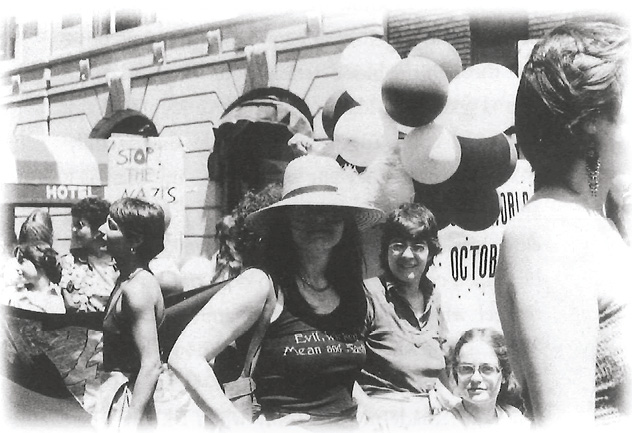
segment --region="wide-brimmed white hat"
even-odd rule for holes
[[[343,170],[334,159],[325,156],[307,155],[292,160],[285,169],[283,184],[282,197],[280,201],[250,214],[246,219],[246,224],[256,231],[263,231],[272,220],[279,217],[279,213],[285,208],[291,206],[321,206],[338,207],[350,210],[353,212],[359,231],[365,229],[380,221],[385,216],[381,210],[347,194],[341,192],[340,183],[343,179]]]

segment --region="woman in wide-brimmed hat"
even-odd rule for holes
[[[253,376],[257,385],[256,396],[266,420],[281,418],[288,422],[343,426],[355,424],[356,407],[351,394],[354,382],[365,359],[364,337],[367,302],[363,286],[363,273],[358,231],[379,221],[383,215],[381,211],[344,194],[338,189],[342,171],[334,159],[310,155],[291,161],[285,172],[282,200],[248,216],[247,223],[261,234],[266,253],[258,267],[247,270],[213,297],[183,332],[173,349],[169,362],[205,414],[219,424],[229,427],[239,427],[249,422],[228,402],[208,361],[214,358],[228,345],[255,325],[271,301],[275,309],[262,342],[259,357]]]

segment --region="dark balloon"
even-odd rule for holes
[[[333,133],[337,122],[344,113],[350,109],[360,105],[345,91],[339,91],[330,96],[323,107],[322,114],[322,120],[323,128],[328,137],[333,140]]]
[[[445,73],[438,65],[431,60],[419,57],[403,59],[394,65],[388,72],[382,84],[382,98],[386,111],[393,120],[405,126],[414,127],[422,126],[432,122],[441,112],[447,103],[449,83]]]
[[[500,186],[508,180],[515,170],[517,159],[517,151],[504,134],[499,134],[490,138],[477,139],[458,137],[461,148],[461,161],[455,173],[450,177],[450,182],[456,184],[470,185],[475,184],[483,188],[495,188]]]

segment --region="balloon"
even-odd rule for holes
[[[351,97],[362,105],[377,107],[382,107],[381,87],[383,79],[390,68],[402,59],[393,47],[383,40],[373,37],[363,37],[353,41],[345,48],[341,54],[339,68],[339,77],[345,90],[349,93]]]
[[[341,116],[334,129],[334,140],[339,143],[340,156],[346,161],[354,165],[365,167],[381,154],[387,146],[397,140],[398,132],[396,123],[390,119],[386,113],[363,106],[358,106],[349,110]]]
[[[382,85],[382,100],[387,113],[397,122],[407,126],[416,127],[427,124],[434,120],[445,107],[448,96],[449,83],[445,74],[441,68],[431,60],[423,58],[409,58],[400,61],[389,70]]]
[[[359,105],[346,91],[342,90],[331,95],[328,99],[323,107],[322,114],[322,122],[324,131],[330,139],[333,139],[333,134],[336,123],[343,114],[350,109]]]
[[[426,184],[437,184],[445,181],[451,177],[458,168],[461,157],[461,148],[456,137],[440,125],[433,123],[415,129],[405,137],[402,144],[400,157],[404,168],[412,178],[418,182]]]
[[[425,58],[433,61],[442,68],[447,77],[448,81],[450,81],[463,70],[461,58],[457,50],[449,43],[440,39],[429,39],[416,45],[408,54],[408,58],[415,57]]]
[[[514,115],[515,99],[518,86],[518,78],[512,71],[501,65],[490,63],[481,63],[468,68],[454,78],[449,85],[448,97],[446,106],[435,122],[443,125],[457,136],[469,138],[485,138],[494,136],[501,133],[514,124]]]
[[[445,184],[429,185],[413,182],[414,185],[415,195],[414,201],[423,205],[431,211],[435,217],[439,231],[450,224],[452,217],[450,190],[445,187]]]
[[[452,210],[452,222],[465,230],[474,231],[478,231],[486,229],[495,223],[500,213],[500,206],[496,190],[492,188],[463,188],[453,190],[452,199],[454,204]]]
[[[466,185],[477,184],[475,185],[495,188],[505,183],[511,176],[516,166],[517,158],[516,146],[512,145],[503,133],[492,137],[481,139],[475,139],[458,137],[461,147],[461,162],[454,175],[450,178],[450,182]]]

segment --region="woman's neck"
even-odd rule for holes
[[[329,259],[329,255],[318,252],[319,253],[313,253],[302,251],[300,253],[300,262],[298,271],[301,276],[316,286],[321,287],[325,286],[328,282],[325,275]]]
[[[474,418],[478,423],[487,424],[493,423],[497,421],[498,415],[496,409],[496,403],[492,401],[486,403],[478,404],[474,404],[468,401],[464,400],[462,402],[464,408],[466,412]]]
[[[120,280],[125,280],[134,272],[138,269],[146,267],[146,264],[140,261],[134,256],[130,256],[125,260],[118,260],[116,261],[119,272],[119,276]]]
[[[549,188],[564,190],[574,202],[590,210],[603,214],[606,200],[608,192],[611,186],[611,182],[608,176],[602,172],[598,178],[596,193],[592,192],[586,167],[586,163],[582,160],[578,160],[570,171],[565,185],[553,186]]]
[[[410,281],[404,282],[395,280],[394,287],[399,295],[406,299],[406,300],[410,305],[418,316],[422,314],[425,308],[425,304],[426,300],[420,286],[420,283],[423,276]]]

